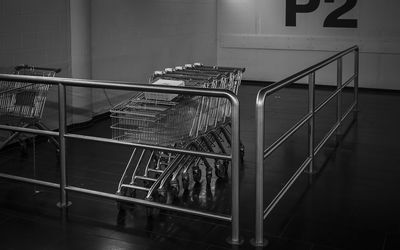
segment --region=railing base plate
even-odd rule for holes
[[[226,240],[227,243],[231,245],[241,245],[245,242],[244,241],[243,237],[239,237],[239,241],[232,241],[232,237],[227,237]]]
[[[263,243],[256,243],[254,238],[252,239],[250,239],[250,244],[255,247],[266,247],[269,243],[269,241],[268,240],[264,238],[262,242]]]

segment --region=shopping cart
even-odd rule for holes
[[[42,130],[48,130],[48,128],[40,121],[42,116],[49,88],[49,84],[41,84],[25,82],[5,81],[0,81],[0,124],[15,126],[26,128],[29,127],[35,127]],[[16,66],[15,69],[14,74],[25,75],[31,75],[45,77],[54,77],[56,73],[60,73],[61,69],[55,68],[36,67],[27,65]],[[10,132],[11,134],[0,145],[0,150],[15,140],[19,141],[23,153],[26,153],[26,143],[20,132]],[[52,137],[48,137],[58,150],[59,146],[58,141]]]
[[[112,128],[112,139],[154,145],[166,146],[190,150],[210,152],[229,153],[231,144],[230,137],[230,103],[221,98],[164,94],[139,93],[111,109]],[[199,182],[202,178],[202,168],[208,182],[211,177],[214,168],[216,177],[227,178],[228,161],[218,161],[201,157],[177,153],[170,153],[154,150],[135,148],[130,157],[118,185],[117,194],[168,203],[190,185],[190,181]],[[243,73],[244,69],[211,67],[198,64],[190,65],[157,71],[151,76],[150,80],[153,84],[162,81],[170,81],[183,82],[184,86],[204,88],[212,88],[229,89],[236,93],[240,84],[240,78],[236,76]]]

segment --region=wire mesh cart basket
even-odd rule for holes
[[[111,127],[113,139],[130,142],[171,147],[190,150],[228,154],[230,150],[230,115],[231,109],[229,101],[222,98],[141,92],[131,98],[120,103],[110,110],[112,123]],[[200,182],[203,177],[208,181],[214,173],[217,178],[228,179],[228,172],[229,162],[179,153],[169,153],[155,150],[134,148],[118,184],[117,194],[161,202],[170,203],[193,183]],[[242,68],[235,68],[207,66],[197,63],[154,72],[150,79],[151,84],[169,85],[187,87],[228,89],[237,94],[244,69]],[[244,148],[240,148],[243,156]]]
[[[2,81],[0,84],[0,124],[23,127],[23,128],[34,127],[44,130],[49,130],[41,121],[42,116],[50,84],[43,84],[24,82],[12,82]],[[14,74],[39,76],[46,77],[54,77],[56,73],[60,73],[61,69],[55,68],[49,68],[37,67],[26,65],[21,65],[14,68],[15,69]],[[12,132],[0,145],[0,150],[15,140],[18,140],[22,148],[22,152],[26,152],[26,142],[22,137],[20,132]],[[49,137],[52,143],[59,149],[58,142],[54,137]]]

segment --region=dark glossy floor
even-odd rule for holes
[[[337,147],[334,139],[330,140],[315,161],[319,172],[311,176],[303,174],[265,223],[265,236],[269,241],[268,249],[293,249],[322,250],[345,249],[400,249],[400,198],[397,193],[400,188],[400,167],[399,122],[400,94],[395,92],[361,90],[359,120],[352,124],[350,118],[341,129],[345,135]],[[241,135],[246,151],[240,179],[241,205],[241,234],[246,242],[239,247],[232,247],[224,242],[231,232],[229,224],[213,220],[166,211],[152,210],[152,216],[147,216],[146,209],[140,206],[128,207],[124,210],[119,210],[115,201],[70,193],[69,199],[72,203],[64,217],[57,207],[58,193],[54,190],[4,180],[0,180],[0,249],[211,249],[254,249],[249,242],[254,233],[254,157],[255,145],[254,100],[259,86],[241,86]],[[68,144],[68,180],[71,185],[115,193],[118,180],[129,157],[130,149],[116,146],[71,140]],[[0,166],[2,173],[13,173],[28,177],[36,175],[39,179],[56,182],[59,175],[55,150],[53,145],[39,139],[35,144],[29,144],[27,155],[22,155],[18,146],[9,147],[0,153]],[[304,127],[265,162],[265,204],[269,202],[290,177],[307,154],[306,126]],[[298,87],[283,90],[269,99],[267,113],[267,142],[270,143],[307,112],[307,90]],[[221,181],[214,177],[208,186],[204,178],[201,184],[193,186],[187,194],[183,194],[172,203],[181,206],[196,207],[202,210],[229,214],[230,194],[230,182]],[[335,121],[335,104],[333,101],[317,118],[317,140],[321,139],[323,135]],[[109,120],[105,119],[77,132],[110,137]],[[327,88],[317,92],[317,103],[329,94]],[[351,93],[345,93],[343,104],[347,107],[351,100]]]

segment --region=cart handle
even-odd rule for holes
[[[61,68],[54,68],[38,67],[32,66],[24,64],[22,65],[16,66],[15,69],[17,71],[25,69],[34,69],[46,71],[51,71],[57,73],[61,72]]]

